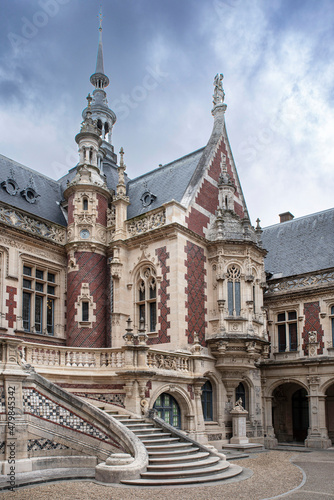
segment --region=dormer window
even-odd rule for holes
[[[9,195],[14,196],[17,194],[19,188],[15,180],[10,178],[5,181],[2,182],[1,185]]]
[[[151,205],[156,198],[156,196],[149,191],[145,191],[142,195],[140,199],[142,203],[143,207],[147,207]]]
[[[82,203],[82,207],[84,211],[87,211],[88,209],[88,200],[87,198],[83,198]]]
[[[21,191],[21,196],[28,202],[32,204],[34,204],[37,200],[37,199],[40,195],[31,187],[27,187],[27,188]]]

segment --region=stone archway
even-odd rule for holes
[[[329,386],[326,392],[326,400],[325,404],[326,418],[326,425],[328,432],[328,436],[332,443],[333,445],[334,443],[334,382],[333,384]]]
[[[303,386],[295,382],[280,384],[273,392],[272,409],[272,415],[274,432],[278,442],[294,442],[303,443],[307,437],[309,422],[309,413],[307,391]]]

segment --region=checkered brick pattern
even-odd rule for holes
[[[7,312],[6,315],[6,320],[8,321],[8,325],[9,329],[14,327],[14,322],[16,322],[16,315],[14,314],[14,310],[17,306],[17,302],[15,301],[15,297],[17,294],[17,288],[9,286],[7,286],[6,289],[6,293],[8,294],[8,298],[6,301]]]
[[[95,400],[107,403],[115,404],[124,408],[125,407],[124,402],[125,398],[125,394],[99,393],[91,393],[75,392],[74,394],[78,396]]]
[[[203,214],[193,207],[192,207],[189,213],[188,217],[185,218],[186,223],[189,229],[193,231],[197,234],[204,237],[204,230],[208,225],[210,220],[207,216]]]
[[[218,207],[218,195],[219,191],[217,186],[212,184],[205,179],[204,180],[196,197],[195,201],[198,205],[202,207],[208,211],[212,214],[216,214],[215,213]]]
[[[32,388],[23,388],[23,404],[24,412],[55,423],[64,427],[70,428],[103,441],[110,441],[109,437],[98,429],[67,409],[49,399],[45,396]]]
[[[305,355],[309,354],[308,353],[308,332],[313,331],[317,331],[317,341],[319,342],[319,346],[317,354],[323,354],[324,342],[324,332],[321,325],[320,320],[320,306],[318,301],[315,302],[304,303],[304,309],[305,323],[302,335],[303,342],[302,347]]]
[[[218,182],[221,172],[221,154],[223,153],[226,157],[226,162],[228,174],[230,175],[233,181],[234,181],[234,177],[232,171],[229,158],[228,157],[226,145],[224,139],[222,138],[221,142],[213,160],[212,160],[208,173],[209,176],[217,182]]]
[[[34,439],[28,440],[28,452],[31,451],[37,451],[54,450],[69,449],[69,447],[63,444],[52,441],[47,439],[42,438],[40,439]]]
[[[106,198],[101,194],[97,192],[97,199],[98,203],[97,208],[97,215],[96,222],[106,227],[107,225],[107,216],[108,202]]]
[[[68,273],[67,302],[67,345],[75,347],[82,347],[99,348],[107,346],[106,331],[106,319],[108,300],[107,283],[108,285],[108,270],[106,257],[95,253],[85,252],[76,252],[75,257],[79,270]],[[90,293],[96,306],[94,313],[97,321],[92,324],[92,328],[81,328],[75,320],[77,299],[81,292],[81,286],[83,282],[90,284]]]
[[[162,278],[159,289],[158,294],[158,312],[159,310],[158,320],[159,326],[158,337],[152,338],[147,340],[147,344],[149,345],[166,343],[170,343],[170,336],[166,334],[170,327],[170,323],[168,320],[168,316],[170,313],[170,308],[166,306],[168,301],[170,298],[170,294],[166,291],[170,285],[170,280],[166,278],[170,270],[166,263],[169,258],[169,254],[166,250],[166,246],[160,248],[156,249],[156,253],[161,270]]]
[[[188,286],[185,289],[187,300],[185,305],[187,310],[186,321],[188,325],[186,332],[188,339],[188,343],[193,343],[195,331],[199,336],[199,340],[202,346],[206,346],[205,337],[205,330],[207,326],[205,319],[205,315],[207,311],[205,304],[207,297],[205,293],[206,283],[206,271],[204,265],[206,261],[204,254],[204,249],[193,243],[188,241],[185,250],[187,257],[185,263],[187,270],[185,277]]]

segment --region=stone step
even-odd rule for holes
[[[236,476],[242,472],[242,468],[239,466],[230,464],[228,468],[219,473],[215,474],[211,474],[195,477],[197,476],[187,477],[178,477],[159,479],[155,479],[145,478],[122,480],[121,483],[124,484],[142,486],[159,486],[180,485],[191,484],[195,485],[201,483],[215,482],[231,478]]]
[[[179,438],[175,437],[168,437],[164,438],[160,437],[158,438],[148,439],[147,437],[143,438],[140,438],[142,442],[148,448],[146,449],[151,449],[151,445],[155,446],[156,445],[161,447],[165,444],[170,444],[175,443],[179,441]]]
[[[156,431],[148,434],[147,433],[143,434],[140,433],[143,431],[139,431],[137,432],[133,431],[139,439],[154,440],[159,440],[160,437],[164,442],[165,438],[172,436],[171,435],[171,433],[159,432],[159,430],[157,428]],[[176,438],[174,439],[178,439],[180,438]]]
[[[160,429],[156,427],[152,424],[148,423],[139,423],[133,422],[135,423],[129,422],[127,425],[128,428],[132,430],[135,429],[156,429],[154,430]]]
[[[210,456],[208,458],[201,460],[193,460],[189,462],[183,462],[171,464],[168,460],[168,463],[160,464],[161,465],[153,464],[151,466],[151,460],[149,465],[147,468],[147,472],[160,472],[164,471],[167,472],[172,471],[176,471],[180,472],[188,469],[194,470],[196,468],[202,468],[217,464],[220,460],[220,457]]]
[[[211,455],[207,452],[197,452],[187,453],[183,451],[175,455],[169,452],[162,457],[157,457],[154,452],[149,454],[149,463],[153,465],[155,464],[159,465],[160,464],[166,464],[166,462],[169,464],[187,463],[187,462],[191,463],[195,461],[209,457]]]
[[[162,430],[154,426],[150,427],[138,427],[137,429],[137,425],[132,426],[128,425],[128,429],[135,433],[141,433],[164,432]]]
[[[158,479],[171,479],[175,477],[199,477],[199,476],[219,473],[228,468],[230,464],[227,462],[219,459],[218,463],[201,468],[201,467],[196,468],[196,463],[194,463],[192,468],[183,470],[163,470],[155,472],[145,472],[141,473],[141,478]]]
[[[118,415],[117,417],[116,414],[114,418],[117,418],[118,421],[125,425],[131,424],[133,423],[137,423],[137,424],[141,423],[145,423],[145,421],[144,419],[136,418],[132,418],[121,416]]]
[[[149,454],[162,455],[166,455],[171,454],[173,455],[177,453],[190,453],[194,451],[200,450],[191,443],[175,442],[168,444],[155,444],[145,447],[149,450]]]

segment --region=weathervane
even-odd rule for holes
[[[100,5],[100,9],[98,17],[99,19],[99,31],[102,31],[102,20],[104,16],[103,17],[102,10],[102,5]]]

